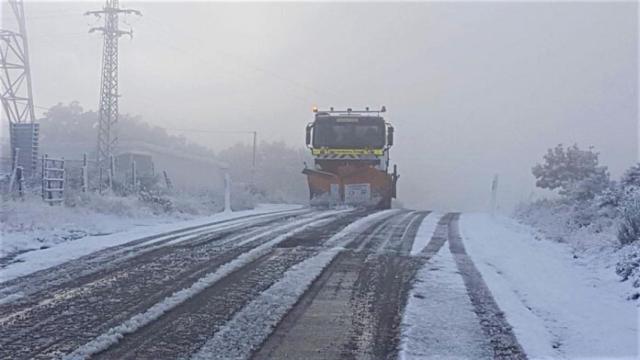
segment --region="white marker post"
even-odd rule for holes
[[[231,194],[231,180],[228,172],[225,172],[224,179],[224,186],[225,196],[224,200],[225,202],[224,208],[224,212],[230,212],[232,211],[231,206],[231,198],[230,200]]]

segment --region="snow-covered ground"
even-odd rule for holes
[[[214,194],[196,194],[180,192],[162,197],[115,196],[107,194],[99,195],[95,193],[69,193],[63,206],[48,206],[37,194],[27,193],[24,200],[2,200],[0,204],[0,266],[12,261],[14,256],[21,253],[51,246],[61,243],[80,239],[90,236],[103,236],[133,229],[201,218],[212,215],[223,209]],[[241,194],[236,197],[240,203],[243,198]],[[248,208],[237,205],[244,210]]]
[[[636,359],[639,355],[638,323],[640,319],[637,304],[626,300],[628,287],[619,280],[614,271],[616,257],[602,247],[599,252],[584,252],[577,256],[569,245],[545,239],[534,229],[503,217],[493,218],[485,214],[463,214],[459,225],[468,254],[472,258],[499,306],[504,312],[518,339],[530,358],[597,358]]]
[[[458,272],[455,262],[448,246],[444,246],[429,262],[418,271],[414,284],[407,302],[402,322],[402,333],[400,359],[483,359],[490,358],[492,354],[488,342],[485,338],[468,295],[462,278]],[[430,220],[425,219],[425,224]]]
[[[22,218],[29,219],[2,223],[2,237],[0,244],[1,254],[11,254],[11,260],[0,265],[0,282],[5,281],[69,261],[102,249],[123,244],[140,238],[157,235],[178,229],[196,226],[253,215],[265,214],[273,212],[300,209],[301,205],[271,204],[260,204],[255,209],[233,212],[223,212],[208,216],[202,216],[186,220],[179,217],[163,216],[132,217],[83,212],[77,208],[38,206],[27,204],[23,206],[17,205],[12,208],[24,213],[11,215],[12,219]],[[61,239],[54,235],[68,233],[70,229],[82,229],[82,236],[74,239]],[[25,226],[24,231],[17,231],[17,224],[26,222],[38,223],[31,227]],[[43,242],[41,236],[51,240]]]
[[[438,222],[442,217],[442,214],[435,212],[431,212],[424,218],[416,234],[410,253],[411,255],[415,255],[421,252],[425,247],[432,237],[436,229]]]

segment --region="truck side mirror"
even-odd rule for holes
[[[306,144],[308,147],[311,143],[311,131],[312,125],[308,124],[306,128]]]
[[[387,130],[387,144],[388,146],[392,146],[393,145],[394,137],[394,128],[391,126],[389,126]]]

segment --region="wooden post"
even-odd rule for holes
[[[109,166],[108,181],[109,191],[112,192],[113,192],[113,181],[115,174],[114,158],[113,155],[110,155],[109,162],[110,160]]]
[[[16,176],[18,192],[18,196],[22,199],[24,200],[24,184],[23,167],[19,165],[16,169]]]
[[[19,148],[15,148],[14,156],[12,165],[12,169],[10,177],[8,192],[8,193],[12,193],[17,177],[19,154],[20,150]]]
[[[65,162],[64,158],[61,158],[60,164],[61,174],[58,174],[58,175],[60,179],[58,182],[60,190],[58,193],[58,197],[62,200],[56,204],[60,205],[64,204],[64,191],[66,180]]]
[[[136,191],[137,179],[137,175],[136,170],[137,172],[136,165],[136,161],[134,160],[133,159],[131,164],[132,168],[132,175],[131,180],[132,184],[132,188],[134,192]]]
[[[46,185],[47,185],[46,181],[47,175],[46,164],[48,156],[47,154],[43,154],[42,159],[42,196],[43,200],[46,200]]]
[[[102,167],[99,167],[99,181],[98,186],[99,194],[102,194],[102,189],[103,185],[102,183],[103,175],[103,171]]]
[[[82,178],[82,192],[85,193],[88,191],[88,170],[87,159],[87,155],[85,152],[83,155]]]

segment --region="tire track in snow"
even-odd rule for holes
[[[337,216],[335,211],[314,216],[310,220],[300,221],[293,224],[295,229],[271,239],[243,253],[234,259],[221,266],[215,271],[206,274],[189,287],[176,292],[162,301],[152,306],[144,312],[138,313],[121,324],[108,330],[91,341],[62,358],[66,359],[84,359],[107,349],[118,342],[126,335],[134,332],[151,323],[187,300],[213,285],[225,277],[247,265],[253,261],[267,254],[275,246],[289,237],[304,231],[309,228],[326,222],[328,217]],[[264,233],[263,237],[269,235]]]
[[[273,212],[269,213],[242,216],[234,218],[215,221],[210,223],[194,226],[141,238],[119,245],[111,246],[55,266],[18,277],[0,282],[0,315],[5,313],[6,305],[12,305],[12,312],[16,305],[26,305],[36,303],[43,299],[37,299],[39,293],[46,295],[50,293],[52,288],[55,289],[71,285],[75,287],[78,281],[85,277],[87,282],[91,281],[91,276],[106,269],[113,269],[131,259],[147,252],[157,250],[167,243],[173,243],[183,241],[215,238],[216,234],[222,235],[251,226],[259,226],[278,219],[302,215],[311,212],[307,209],[299,209]],[[12,276],[3,269],[3,277]]]
[[[424,239],[420,239],[421,245],[413,248],[412,252],[419,260],[419,266],[411,285],[401,320],[401,337],[398,358],[403,360],[427,358],[442,359],[452,358],[471,359],[490,358],[489,347],[472,306],[465,286],[452,255],[448,249],[443,247],[449,237],[449,227],[456,214],[448,213],[424,221],[420,228],[421,236],[432,233],[426,245]]]
[[[504,314],[500,309],[483,279],[472,260],[467,254],[459,232],[458,225],[459,214],[453,214],[453,218],[449,224],[448,234],[449,236],[449,248],[454,257],[458,269],[462,277],[475,312],[478,317],[481,327],[490,343],[493,353],[493,359],[528,359],[506,319]]]
[[[133,259],[120,268],[101,274],[108,280],[93,282],[88,290],[73,290],[69,293],[62,292],[63,296],[46,302],[2,325],[0,335],[0,359],[6,354],[14,358],[32,358],[36,353],[43,357],[66,353],[126,320],[138,312],[143,312],[154,304],[180,289],[191,286],[203,275],[219,267],[278,235],[285,233],[305,224],[337,213],[319,213],[305,216],[295,221],[284,220],[261,229],[262,233],[256,233],[256,229],[251,228],[220,240],[225,244],[220,245],[215,241],[206,243],[196,247],[186,246],[168,247],[160,253],[150,252]]]
[[[424,222],[425,218],[432,213],[428,211],[421,211],[413,218],[406,228],[405,232],[401,236],[397,245],[397,251],[401,254],[405,255],[411,253],[414,244],[419,230],[421,226]]]
[[[427,244],[418,254],[420,256],[424,258],[423,261],[427,261],[437,253],[449,238],[449,230],[450,224],[452,220],[456,215],[452,213],[449,213],[440,218],[437,224],[436,228],[431,238]]]
[[[406,235],[413,233],[415,229],[407,230],[407,226],[417,227],[420,223],[413,220],[418,216],[423,217],[423,213],[401,213],[371,228],[370,233],[362,232],[357,238],[346,245],[336,244],[345,247],[311,284],[309,289],[301,296],[279,322],[256,352],[251,355],[253,359],[265,359],[286,358],[294,355],[298,358],[317,359],[388,358],[389,348],[394,346],[396,328],[399,322],[405,287],[412,275],[412,263],[418,260],[407,255],[413,239]],[[246,348],[246,344],[235,340],[233,347]],[[407,250],[406,256],[398,251],[403,248]],[[248,357],[243,353],[238,358]],[[398,243],[399,238],[407,242]],[[225,353],[233,357],[235,353]]]
[[[410,217],[402,219],[400,223],[394,226],[394,230],[390,235],[391,240],[387,245],[386,252],[372,254],[365,259],[354,285],[354,293],[350,304],[353,312],[353,316],[350,341],[343,347],[342,358],[350,358],[354,357],[366,359],[395,358],[396,346],[400,338],[399,325],[408,292],[408,286],[418,267],[418,259],[409,256],[418,229],[428,212],[412,213]]]
[[[416,233],[412,242],[412,246],[409,252],[412,256],[418,255],[427,245],[431,241],[439,223],[443,216],[442,214],[434,212],[430,212],[422,221]]]
[[[227,276],[142,329],[125,337],[118,344],[95,356],[96,359],[137,359],[181,358],[198,350],[205,342],[209,334],[223,327],[225,323],[231,319],[234,314],[281,278],[284,272],[294,265],[318,253],[323,242],[342,229],[355,219],[363,216],[364,212],[356,211],[341,217],[328,219],[326,223],[320,223],[313,227],[289,237],[277,245],[268,253]]]
[[[272,332],[274,328],[300,299],[314,282],[322,273],[347,246],[353,246],[360,242],[365,243],[372,240],[376,232],[386,228],[389,224],[388,219],[397,211],[384,211],[359,220],[350,225],[327,241],[332,247],[323,251],[290,268],[281,279],[263,292],[240,311],[195,354],[191,359],[237,359],[248,358]],[[368,228],[371,232],[363,231]]]

